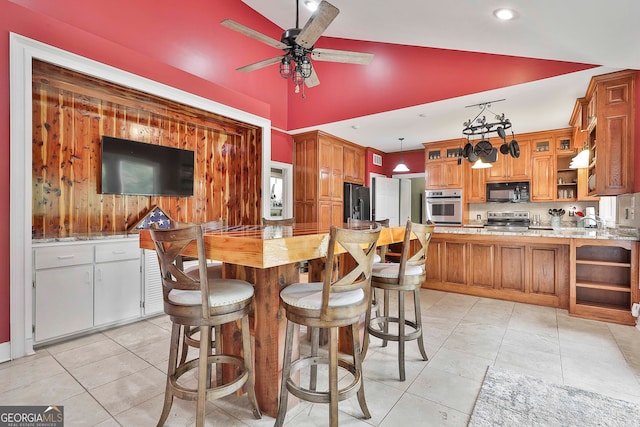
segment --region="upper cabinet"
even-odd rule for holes
[[[526,181],[530,179],[531,173],[531,142],[528,140],[523,140],[516,138],[519,148],[519,157],[514,157],[509,154],[502,154],[498,152],[496,162],[493,163],[491,168],[486,168],[486,182],[493,182],[518,181]],[[502,144],[502,140],[498,138],[492,138],[490,141],[495,148],[499,149]]]
[[[578,99],[579,107],[574,108],[571,124],[576,128],[580,118],[581,138],[584,146],[590,150],[589,163],[587,177],[588,195],[616,195],[634,192],[634,181],[635,81],[636,71],[622,71],[593,77],[587,89],[585,98]],[[583,110],[579,117],[577,110]]]
[[[294,216],[299,223],[308,222],[319,222],[321,226],[343,225],[343,194],[344,182],[364,184],[365,155],[364,148],[329,134],[319,131],[312,131],[293,136],[294,144]]]
[[[464,185],[463,167],[458,162],[458,156],[460,152],[460,140],[447,141],[447,142],[432,144],[425,144],[425,189],[462,189]]]
[[[365,149],[359,146],[345,143],[343,148],[344,170],[344,181],[347,182],[364,185],[365,183]]]

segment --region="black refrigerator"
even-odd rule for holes
[[[370,220],[370,188],[358,184],[344,183],[344,222],[347,222],[348,218],[364,220]]]

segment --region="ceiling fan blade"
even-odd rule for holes
[[[319,85],[320,83],[319,79],[316,73],[314,68],[312,68],[310,77],[306,78],[304,81],[307,87],[311,88],[312,87]]]
[[[278,56],[267,59],[251,64],[238,68],[237,67],[237,71],[248,72],[263,68],[277,63],[281,62],[283,56]]]
[[[310,49],[339,13],[339,9],[327,2],[323,0],[320,4],[317,9],[312,15],[296,38],[296,43],[305,48]]]
[[[361,52],[339,50],[319,48],[313,48],[312,55],[313,59],[321,61],[325,61],[346,63],[367,65],[373,60],[374,54]]]
[[[245,35],[273,47],[280,49],[288,49],[289,46],[277,40],[263,34],[257,31],[245,26],[230,19],[226,19],[221,21],[221,25]]]

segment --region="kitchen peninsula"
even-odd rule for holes
[[[635,231],[615,230],[600,230],[569,227],[554,229],[533,229],[517,232],[493,231],[482,228],[458,227],[437,227],[429,247],[426,288],[567,309],[571,315],[631,325],[635,324],[635,319],[631,315],[631,305],[640,298],[638,288],[638,236]]]

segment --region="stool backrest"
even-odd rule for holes
[[[398,279],[400,284],[404,278],[404,274],[407,266],[420,266],[423,270],[423,275],[426,275],[425,268],[428,247],[435,227],[433,224],[426,225],[428,224],[415,223],[408,220],[406,225],[399,270],[399,274]],[[412,242],[411,237],[412,233],[416,237],[419,244],[418,250],[410,256],[410,247]]]
[[[369,220],[362,220],[358,219],[348,218],[347,221],[349,228],[356,229],[376,228],[378,226],[385,228],[389,228],[389,219],[377,220],[373,221]],[[379,252],[382,262],[384,262],[388,248],[388,245],[383,245],[379,247]]]
[[[323,287],[321,315],[321,320],[332,320],[359,315],[365,313],[370,302],[371,282],[371,274],[376,245],[380,232],[380,227],[376,225],[375,229],[365,229],[359,230],[345,229],[332,226],[330,230],[330,236],[327,254]],[[362,289],[365,295],[361,302],[346,307],[334,308],[329,305],[330,294],[352,291]],[[338,278],[334,278],[332,273],[339,258],[334,255],[340,246],[354,259],[353,267]]]
[[[291,226],[295,224],[295,218],[275,219],[270,219],[262,217],[262,225],[265,226]]]
[[[205,318],[209,318],[209,289],[207,277],[207,268],[202,227],[201,225],[190,225],[185,227],[165,229],[151,229],[150,234],[154,243],[159,262],[163,288],[163,297],[165,304],[169,303],[168,297],[171,290],[200,291],[202,298],[202,314]],[[199,279],[192,278],[185,273],[182,266],[182,252],[189,246],[195,244],[197,248],[199,267]]]

